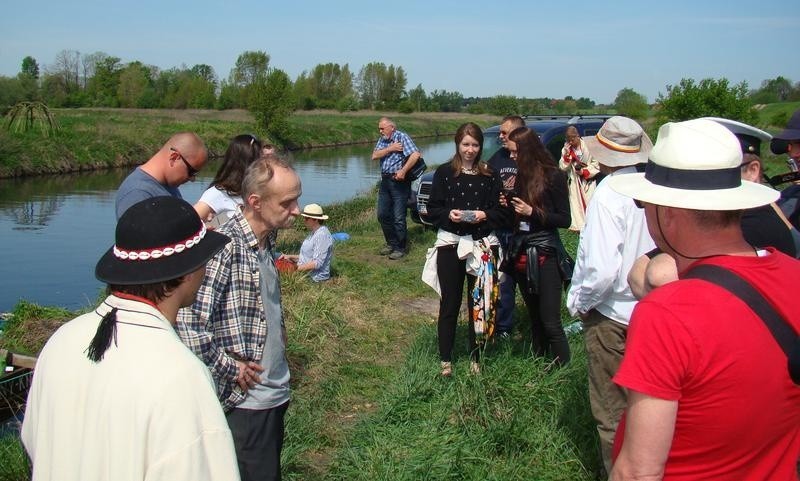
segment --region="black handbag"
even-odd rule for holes
[[[800,338],[790,325],[752,285],[742,278],[728,269],[715,265],[703,264],[692,268],[682,279],[691,278],[701,279],[718,285],[738,297],[753,310],[756,315],[760,317],[776,341],[787,356],[787,367],[791,378],[795,385],[800,386]]]
[[[411,169],[406,175],[406,180],[413,181],[417,179],[422,176],[427,169],[427,166],[423,158],[420,156],[417,161]],[[408,160],[406,158],[406,163]]]

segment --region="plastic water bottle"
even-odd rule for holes
[[[581,320],[577,320],[564,327],[565,334],[568,336],[575,334],[580,334],[583,328]]]

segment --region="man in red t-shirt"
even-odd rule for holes
[[[731,480],[797,480],[796,464],[800,453],[800,388],[791,382],[786,356],[760,317],[745,303],[723,288],[701,279],[683,279],[661,286],[639,302],[633,313],[625,356],[614,381],[628,390],[628,409],[617,433],[616,458],[610,479]],[[757,250],[745,241],[740,228],[740,210],[761,206],[777,199],[777,191],[740,179],[741,151],[736,136],[712,120],[700,119],[662,125],[645,173],[609,179],[611,188],[643,204],[649,231],[657,245],[675,259],[681,275],[697,264],[714,264],[731,270],[756,288],[796,332],[800,330],[800,313],[793,292],[784,287],[787,280],[800,278],[800,262],[772,249]]]

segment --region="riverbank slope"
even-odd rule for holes
[[[263,138],[251,114],[247,111],[115,109],[53,109],[61,130],[46,138],[36,130],[17,134],[0,128],[0,178],[29,175],[51,174],[135,165],[146,161],[174,133],[180,131],[195,131],[206,143],[212,155],[222,156],[232,136],[244,133],[252,133]],[[459,125],[467,121],[474,121],[485,127],[497,124],[501,118],[484,115],[433,113],[402,114],[367,111],[359,112],[312,111],[298,112],[289,119],[292,134],[288,147],[303,148],[373,142],[378,138],[377,123],[381,115],[390,115],[401,129],[414,137],[424,137],[453,134]]]
[[[437,295],[419,279],[427,248],[433,244],[435,233],[415,224],[409,224],[410,255],[394,262],[376,253],[384,241],[375,217],[375,192],[340,205],[326,206],[330,230],[348,232],[350,240],[335,245],[332,281],[316,285],[299,273],[283,275],[282,286],[289,342],[288,353],[292,372],[293,400],[287,415],[287,428],[283,459],[285,479],[375,480],[503,479],[508,480],[550,479],[595,480],[598,463],[596,437],[589,409],[586,381],[586,363],[581,336],[572,337],[573,362],[564,369],[553,369],[545,360],[532,358],[526,311],[519,300],[516,314],[517,330],[512,339],[487,346],[481,375],[469,375],[465,322],[459,326],[453,379],[440,379],[436,335]],[[280,234],[278,250],[296,253],[306,232],[300,224]],[[36,352],[38,346],[22,346],[22,333],[31,331],[42,322],[29,319],[15,321],[9,333],[17,346]],[[573,254],[578,237],[564,232],[563,237]]]

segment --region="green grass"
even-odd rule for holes
[[[800,108],[800,101],[794,102],[784,102],[765,105],[758,110],[759,126],[772,133],[776,133],[783,129],[793,113]]]
[[[487,346],[481,375],[468,375],[466,323],[459,325],[452,379],[440,379],[435,323],[439,297],[419,280],[426,249],[433,244],[435,232],[409,223],[410,253],[404,260],[392,261],[376,253],[384,242],[375,215],[375,190],[369,194],[340,205],[326,206],[330,230],[348,232],[352,238],[335,246],[332,281],[315,285],[299,272],[282,276],[282,288],[289,340],[288,355],[292,372],[293,400],[288,412],[283,458],[285,480],[461,479],[546,480],[593,480],[600,464],[596,446],[596,435],[588,404],[585,359],[580,335],[571,339],[574,360],[564,369],[553,369],[545,360],[532,358],[526,310],[519,299],[515,315],[519,329],[509,343]],[[16,307],[8,335],[0,343],[36,353],[47,335],[25,340],[25,333],[51,329],[75,314],[22,302]],[[279,235],[278,250],[295,253],[306,233],[300,223]],[[573,253],[578,236],[564,232],[565,243]],[[0,465],[10,462],[0,450]],[[26,479],[25,469],[17,478]]]
[[[0,438],[0,481],[22,481],[30,479],[30,468],[28,458],[18,437],[9,435],[2,435]]]

